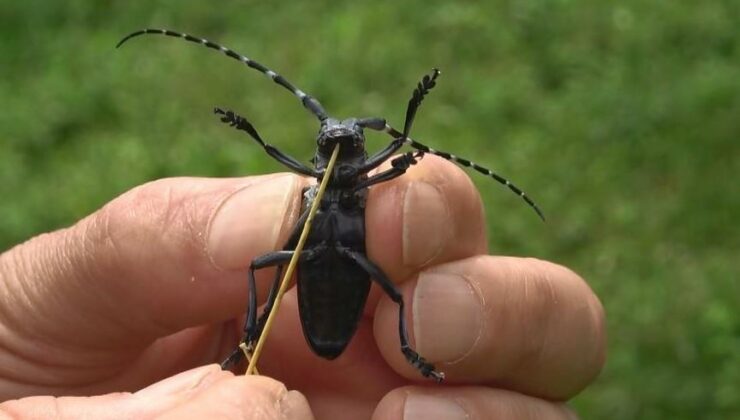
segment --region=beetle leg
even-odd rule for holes
[[[409,152],[401,155],[391,161],[392,167],[389,169],[374,175],[364,180],[354,187],[355,192],[375,184],[391,180],[404,174],[408,170],[410,166],[415,165],[423,156],[423,152]]]
[[[259,337],[268,317],[276,298],[279,289],[283,271],[285,265],[280,265],[276,266],[276,271],[270,291],[267,298],[266,305],[263,309],[262,313],[257,321],[255,329],[255,334],[252,336],[255,342],[257,337]],[[246,333],[246,326],[245,331]]]
[[[280,285],[284,264],[280,264],[276,266],[276,271],[270,291],[263,312],[258,320],[255,332],[253,335],[254,342],[259,337],[268,317],[276,298]],[[300,215],[295,227],[291,233],[285,248],[295,247],[299,238],[300,233],[305,222],[308,216],[308,208]],[[313,257],[315,249],[306,254],[302,254],[302,260],[305,257]],[[248,330],[248,325],[245,323],[245,334]],[[254,307],[256,311],[256,305],[250,305],[250,308]],[[287,251],[292,253],[288,248],[282,251]],[[250,290],[257,290],[253,286]],[[308,188],[304,188],[304,194]],[[263,267],[256,267],[258,269]]]
[[[376,130],[388,132],[396,137],[387,147],[369,158],[365,161],[361,168],[361,172],[366,172],[375,168],[381,164],[400,148],[408,141],[408,136],[415,117],[416,113],[424,98],[436,84],[436,79],[440,74],[439,70],[435,68],[430,75],[425,75],[417,85],[408,103],[403,133],[392,133],[393,129],[388,125],[384,119],[376,118],[371,118],[360,120],[361,125]]]
[[[407,138],[418,108],[425,97],[436,84],[436,79],[440,73],[439,69],[434,68],[431,75],[425,75],[417,85],[408,104],[404,126],[403,135],[403,139]]]
[[[404,139],[401,137],[395,139],[387,146],[382,150],[371,156],[365,161],[359,169],[359,172],[364,173],[376,168],[388,159],[397,151],[404,145]]]
[[[360,267],[367,272],[374,281],[381,286],[384,291],[393,301],[399,305],[399,333],[402,352],[410,364],[420,371],[423,376],[432,378],[440,383],[444,378],[444,373],[435,371],[434,365],[428,362],[415,351],[411,348],[409,344],[407,328],[404,315],[404,304],[403,297],[396,287],[381,269],[364,255],[341,245],[337,245],[336,249],[340,255],[344,256],[352,260]]]
[[[294,158],[287,155],[273,146],[264,142],[264,141],[250,122],[245,118],[237,114],[230,110],[223,110],[219,108],[215,108],[213,113],[222,115],[221,121],[230,125],[238,130],[246,132],[256,141],[260,144],[269,155],[282,164],[286,166],[291,170],[297,173],[313,177],[319,177],[321,174],[314,169],[308,167]]]
[[[247,312],[247,318],[244,327],[244,335],[240,342],[245,344],[248,349],[252,349],[254,345],[261,335],[264,325],[275,302],[280,283],[283,266],[287,264],[293,256],[296,251],[282,250],[266,254],[256,258],[252,261],[248,273],[248,286],[249,294]],[[273,266],[277,266],[277,270],[273,282],[263,314],[257,320],[257,307],[256,284],[254,274],[256,270]],[[240,361],[244,355],[241,348],[238,346],[221,364],[221,369],[227,369]],[[323,252],[324,248],[317,248],[302,251],[300,257],[300,261],[315,258],[317,254]]]
[[[254,343],[258,338],[257,303],[255,275],[254,274],[255,270],[272,266],[279,266],[267,301],[270,306],[270,300],[274,300],[276,293],[272,293],[279,285],[280,279],[279,275],[282,270],[282,266],[286,264],[292,257],[295,252],[283,250],[266,254],[253,260],[248,271],[248,291],[247,318],[244,327],[244,334],[240,343],[245,343],[250,350]],[[242,350],[238,346],[221,365],[222,369],[226,369],[230,366],[239,362],[243,356]]]

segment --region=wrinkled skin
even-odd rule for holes
[[[338,360],[327,361],[312,355],[301,332],[294,288],[285,297],[259,366],[262,377],[235,376],[212,365],[171,377],[183,371],[221,361],[240,338],[246,294],[246,268],[253,257],[281,247],[297,218],[304,179],[287,174],[233,179],[172,178],[153,182],[129,191],[71,227],[40,236],[5,252],[0,258],[0,402],[0,415],[49,418],[93,413],[97,418],[135,416],[281,418],[424,418],[430,412],[474,418],[574,418],[564,402],[585,388],[598,374],[605,360],[604,318],[601,304],[585,282],[568,268],[536,259],[488,256],[482,202],[466,175],[451,163],[429,156],[404,176],[370,189],[366,217],[368,254],[402,290],[408,307],[406,315],[414,347],[447,375],[442,386],[424,379],[406,362],[398,348],[397,307],[374,286],[357,334]],[[266,298],[272,270],[258,274],[259,302]]]

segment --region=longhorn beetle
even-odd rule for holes
[[[318,355],[333,360],[343,352],[356,330],[367,299],[372,278],[398,306],[401,350],[407,360],[426,377],[441,381],[445,376],[409,346],[404,314],[404,300],[397,288],[381,269],[366,257],[364,213],[368,187],[391,180],[403,174],[428,152],[491,177],[521,197],[544,220],[542,212],[526,194],[505,178],[469,160],[428,147],[408,137],[417,110],[425,96],[435,85],[440,72],[436,69],[421,79],[409,100],[402,133],[392,127],[382,118],[350,118],[341,120],[330,117],[316,99],[297,88],[283,77],[259,63],[230,49],[205,39],[164,29],[144,29],[129,34],[118,43],[117,48],[133,37],[147,34],[164,35],[180,38],[218,51],[262,73],[298,97],[302,104],[319,120],[320,126],[317,138],[317,149],[309,167],[264,141],[248,120],[230,110],[214,108],[221,121],[249,135],[262,146],[267,154],[294,172],[321,180],[334,146],[340,144],[340,154],[304,249],[299,256],[297,281],[299,310],[304,335],[311,349]],[[247,317],[241,342],[251,349],[259,338],[276,296],[283,268],[290,260],[317,189],[315,185],[305,189],[301,216],[282,250],[263,255],[253,260],[248,271],[248,295]],[[278,268],[262,315],[258,318],[254,270],[273,266]],[[385,148],[369,157],[365,150],[364,128],[388,133],[394,139]],[[370,176],[369,172],[377,168],[405,144],[417,150],[391,159],[391,168]],[[225,369],[238,362],[244,355],[238,346],[220,366]]]

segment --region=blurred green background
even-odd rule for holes
[[[418,78],[435,66],[444,70],[438,85],[419,112],[412,136],[434,147],[476,159],[510,178],[535,198],[550,219],[544,225],[518,198],[494,182],[472,173],[486,201],[492,253],[539,256],[571,267],[587,279],[606,305],[610,346],[608,364],[597,382],[572,402],[583,418],[718,419],[740,415],[740,230],[736,221],[740,211],[740,2],[534,0],[474,2],[405,1],[344,2],[330,1],[274,2],[140,2],[24,0],[0,3],[0,250],[38,233],[69,225],[131,187],[156,178],[172,176],[237,176],[284,170],[246,137],[220,124],[210,111],[215,106],[230,107],[249,117],[267,140],[295,156],[310,158],[318,125],[291,95],[260,75],[210,50],[165,37],[138,38],[119,51],[113,48],[123,34],[144,27],[167,27],[213,39],[268,65],[320,100],[333,116],[386,116],[396,127],[402,125],[406,103]],[[376,150],[388,143],[386,136],[369,135],[369,149]]]

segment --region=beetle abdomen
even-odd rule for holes
[[[370,280],[368,275],[352,261],[339,257],[333,250],[329,250],[326,254],[316,260],[299,264],[298,298],[301,321],[304,334],[311,349],[318,355],[327,359],[334,359],[342,353],[355,333],[365,305],[370,287]]]

